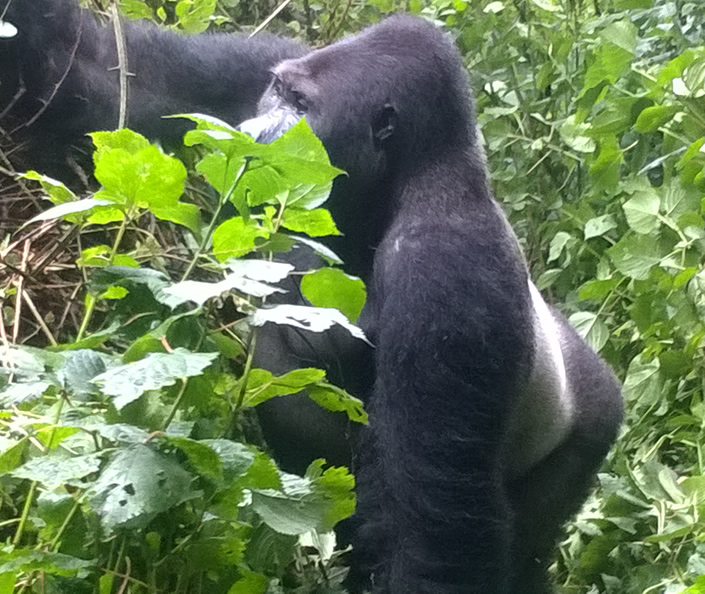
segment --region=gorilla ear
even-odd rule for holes
[[[386,103],[377,115],[373,119],[371,126],[376,149],[381,149],[386,141],[394,134],[397,122],[397,114],[395,109],[391,104]]]

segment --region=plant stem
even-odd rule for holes
[[[164,423],[163,427],[163,431],[166,431],[168,427],[173,420],[185,394],[188,384],[188,378],[184,378],[182,381],[182,385],[169,413]]]
[[[16,548],[20,543],[24,532],[31,507],[33,503],[34,497],[38,483],[37,481],[33,481],[30,486],[25,502],[22,513],[19,525],[15,534],[13,541],[13,544]]]
[[[97,298],[93,295],[89,293],[86,298],[86,309],[75,342],[78,342],[82,340],[87,330],[97,303]],[[108,265],[112,264],[116,255],[123,238],[126,231],[129,220],[127,213],[125,213],[112,247],[108,261]]]
[[[66,516],[59,530],[50,545],[50,550],[55,551],[57,550],[60,540],[68,526],[76,511],[79,509],[83,496],[81,496],[74,500],[74,504],[69,512]]]
[[[177,411],[180,406],[189,382],[189,378],[184,378],[182,381],[182,385],[167,418],[163,426],[163,431],[166,431],[169,425],[175,417]],[[204,341],[208,331],[207,324],[205,321],[199,338],[194,348],[194,352],[198,352]],[[212,303],[207,306],[204,318],[206,321],[208,319],[212,311]]]
[[[235,178],[232,185],[227,192],[220,197],[218,204],[204,235],[194,255],[181,278],[181,282],[187,280],[205,249],[217,224],[219,215],[222,209],[231,196],[247,170],[249,163],[249,159],[245,158],[242,165]]]
[[[236,413],[242,406],[245,396],[248,377],[252,367],[254,354],[256,345],[256,330],[253,330],[248,345],[248,353],[244,370],[241,378],[241,382],[235,407],[233,412]]]
[[[33,481],[30,486],[24,506],[19,524],[13,540],[13,545],[18,546],[21,541],[26,525],[31,507],[34,502],[35,493],[38,485],[37,481]],[[50,435],[48,443],[50,449],[54,441],[59,425],[60,417],[64,403],[64,399],[62,394],[58,404],[54,420],[54,426]]]

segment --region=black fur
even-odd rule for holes
[[[184,130],[158,118],[165,113],[202,111],[235,123],[250,115],[275,63],[275,81],[260,100],[259,116],[242,127],[272,139],[304,113],[336,164],[350,175],[336,180],[329,206],[344,235],[328,242],[346,261],[347,270],[366,279],[370,297],[360,322],[376,347],[374,352],[343,333],[322,336],[269,325],[260,330],[256,363],[278,374],[302,365],[324,366],[332,379],[367,400],[372,421],[353,457],[354,427],[310,403],[303,395],[274,399],[259,407],[263,428],[282,465],[300,471],[313,457],[324,456],[336,463],[352,462],[358,478],[358,509],[354,523],[355,555],[351,587],[393,594],[546,594],[551,591],[545,572],[561,526],[583,501],[595,472],[616,435],[621,418],[620,390],[612,374],[559,314],[553,313],[575,411],[569,429],[556,446],[539,460],[515,469],[511,457],[525,444],[513,442],[510,433],[524,385],[540,360],[527,269],[514,235],[491,193],[482,151],[478,144],[468,82],[459,53],[442,33],[424,21],[399,15],[324,49],[309,53],[294,43],[269,37],[249,41],[238,37],[206,35],[186,38],[145,25],[128,25],[131,127],[167,142]],[[77,143],[86,131],[113,127],[117,121],[118,82],[113,34],[66,0],[14,0],[7,18],[21,30],[20,38],[0,41],[0,107],[3,126],[14,121],[14,138],[26,143],[28,161],[52,173],[67,161],[66,139]],[[315,263],[315,256],[302,246],[288,258],[303,270]]]
[[[11,0],[5,18],[20,31],[14,39],[0,39],[0,126],[11,138],[18,168],[37,168],[48,174],[60,176],[79,165],[89,169],[90,144],[85,137],[88,132],[117,128],[120,91],[115,35],[112,28],[100,25],[91,13],[80,9],[74,0]],[[295,42],[264,33],[251,39],[240,35],[208,34],[188,37],[141,22],[127,22],[124,28],[127,42],[129,79],[128,124],[134,130],[170,145],[178,144],[188,125],[182,121],[164,120],[162,116],[177,113],[207,113],[235,123],[253,115],[259,98],[271,78],[269,70],[282,59],[300,56],[309,50]]]

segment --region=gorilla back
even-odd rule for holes
[[[19,167],[40,169],[43,173],[63,177],[81,167],[90,171],[90,145],[84,135],[95,130],[114,129],[118,124],[120,91],[118,54],[113,28],[101,26],[90,12],[80,9],[76,0],[11,0],[4,18],[18,29],[18,35],[9,39],[0,39],[0,124],[13,140],[11,155]],[[138,132],[171,145],[179,142],[187,126],[185,122],[161,119],[165,115],[194,112],[208,113],[236,123],[254,115],[257,101],[270,79],[269,69],[281,60],[302,55],[309,50],[295,42],[266,34],[251,38],[229,34],[209,34],[187,37],[146,23],[126,23],[127,67],[129,75],[128,125]]]
[[[460,57],[446,36],[425,21],[399,15],[329,47],[276,66],[273,81],[260,102],[260,115],[241,127],[262,140],[274,138],[304,114],[328,150],[333,163],[350,174],[335,184],[329,207],[345,236],[334,245],[369,283],[369,299],[361,323],[375,344],[375,385],[369,400],[371,427],[362,440],[358,476],[357,588],[372,586],[375,592],[430,594],[534,594],[551,592],[544,572],[561,525],[583,502],[594,474],[616,436],[623,412],[619,386],[607,367],[558,313],[547,306],[530,280],[516,238],[491,194],[483,153],[478,143],[468,83]]]

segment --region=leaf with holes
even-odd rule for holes
[[[135,446],[117,451],[90,491],[89,496],[93,508],[99,515],[105,529],[109,532],[120,526],[131,528],[142,528],[156,515],[172,508],[187,500],[197,497],[199,493],[191,488],[193,477],[174,461],[144,445]]]

